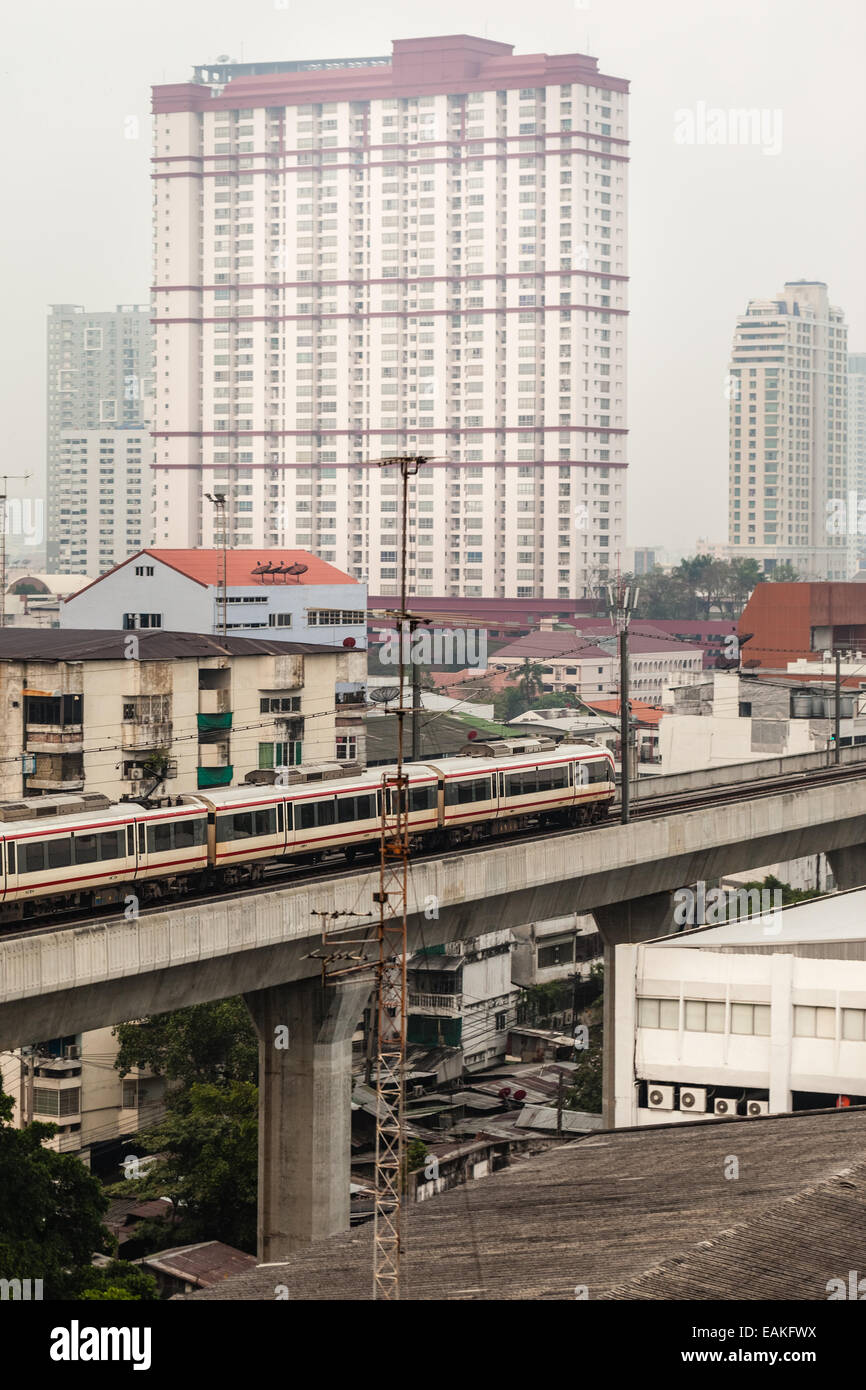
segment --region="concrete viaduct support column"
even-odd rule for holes
[[[605,1128],[613,1128],[615,1124],[616,1072],[615,1039],[615,946],[642,942],[671,933],[673,926],[673,894],[665,892],[592,909],[604,946],[604,990],[603,1013],[604,1041],[603,1076],[603,1123]]]
[[[833,873],[836,887],[841,890],[847,890],[866,886],[866,845],[854,845],[830,851],[827,856]]]
[[[259,1263],[281,1262],[298,1246],[348,1229],[350,1222],[351,1039],[370,994],[373,979],[355,975],[336,985],[323,985],[320,978],[301,980],[251,992],[244,996],[259,1037],[258,1255]]]

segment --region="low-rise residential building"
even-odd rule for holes
[[[161,793],[176,794],[207,787],[239,785],[253,772],[325,762],[351,764],[364,761],[365,651],[338,646],[230,636],[225,639],[185,632],[60,630],[0,630],[0,705],[6,714],[0,728],[0,800],[63,792],[100,792],[116,800],[122,795],[142,795],[158,785]]]
[[[13,1101],[12,1125],[19,1129],[34,1121],[55,1125],[58,1131],[45,1144],[59,1152],[76,1152],[88,1165],[94,1151],[116,1144],[120,1138],[159,1122],[165,1111],[165,1079],[136,1066],[123,1078],[114,1065],[119,1045],[110,1026],[86,1032],[35,1042],[31,1045],[0,1054],[0,1084]]]
[[[594,963],[602,958],[601,940],[593,914],[576,914],[531,923],[513,928],[514,944],[512,951],[511,976],[513,984],[527,988],[589,974]]]
[[[743,658],[754,669],[777,670],[798,659],[813,659],[815,653],[832,652],[840,648],[866,652],[866,589],[860,582],[786,582],[757,584],[739,620],[738,628],[743,650]]]
[[[180,550],[153,548],[140,551],[67,598],[61,613],[61,627],[135,630],[164,629],[201,633],[267,637],[327,646],[366,647],[366,586],[306,550],[230,549]],[[225,581],[225,625],[223,611],[223,577]]]
[[[741,920],[643,944],[616,947],[615,1124],[619,1127],[742,1115],[746,1117],[866,1103],[866,937],[863,927],[866,891],[857,889]]]
[[[518,991],[511,981],[511,931],[504,930],[485,934],[467,941],[429,948],[412,956],[407,965],[408,987],[407,1043],[412,1046],[448,1046],[462,1048],[464,1068],[469,1071],[481,1069],[506,1055],[508,1029],[515,1020]]]
[[[573,631],[539,631],[505,646],[496,653],[490,664],[518,675],[527,662],[541,667],[540,683],[543,693],[571,691],[585,699],[609,696],[617,692],[619,685],[619,658],[616,637],[609,624],[596,624]],[[629,629],[629,691],[637,698],[658,697],[667,687],[699,680],[703,667],[703,649],[672,637],[648,635]]]
[[[761,759],[821,751],[830,747],[834,734],[834,697],[831,683],[825,681],[823,687],[808,684],[793,670],[786,678],[769,680],[725,672],[711,673],[699,684],[673,690],[673,712],[665,714],[659,726],[659,745],[663,773],[672,774]],[[840,746],[866,742],[866,695],[846,691],[840,702]]]

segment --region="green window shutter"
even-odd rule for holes
[[[274,745],[271,743],[258,743],[258,769],[272,769],[274,766]]]

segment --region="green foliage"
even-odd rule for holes
[[[163,1246],[215,1239],[254,1254],[256,1247],[258,1090],[250,1081],[226,1081],[221,1084],[194,1084],[174,1099],[168,1115],[157,1128],[140,1136],[140,1142],[151,1152],[165,1153],[145,1177],[124,1184],[124,1190],[145,1197],[169,1197],[179,1218],[176,1223],[156,1223],[136,1236],[152,1237]]]
[[[793,582],[799,577],[788,562],[778,566],[770,573],[764,573],[754,559],[717,560],[706,554],[686,558],[668,574],[656,569],[645,575],[628,577],[639,585],[640,592],[636,616],[641,619],[708,619],[713,616],[739,617],[754,587],[761,582]]]
[[[101,1221],[109,1203],[98,1181],[73,1154],[59,1154],[43,1146],[43,1140],[56,1133],[56,1126],[37,1123],[20,1130],[11,1127],[12,1099],[0,1093],[0,1271],[4,1278],[43,1279],[45,1299],[72,1298],[90,1268],[92,1253],[110,1253],[113,1241]]]
[[[119,1024],[113,1031],[120,1044],[115,1066],[124,1076],[135,1066],[151,1069],[155,1074],[190,1085],[198,1083],[258,1082],[258,1044],[254,1028],[242,998],[236,997],[213,1003],[197,1005],[130,1023]]]
[[[813,899],[822,895],[819,889],[803,890],[795,889],[790,885],[783,882],[773,875],[768,875],[761,881],[750,881],[741,885],[737,885],[738,889],[751,890],[769,890],[770,892],[781,891],[781,903],[785,906]]]
[[[115,1260],[101,1268],[92,1266],[84,1272],[79,1283],[77,1297],[87,1301],[103,1300],[150,1301],[158,1299],[158,1288],[155,1278],[142,1269],[123,1260]]]
[[[519,674],[519,687],[521,694],[526,701],[527,707],[531,705],[533,697],[541,694],[544,667],[541,663],[531,661],[527,658],[520,669]]]

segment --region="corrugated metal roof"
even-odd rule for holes
[[[141,661],[220,656],[346,654],[343,647],[262,638],[222,636],[162,630],[107,630],[62,628],[48,629],[0,628],[0,660],[67,661],[116,660],[125,658],[130,636],[137,639]]]

